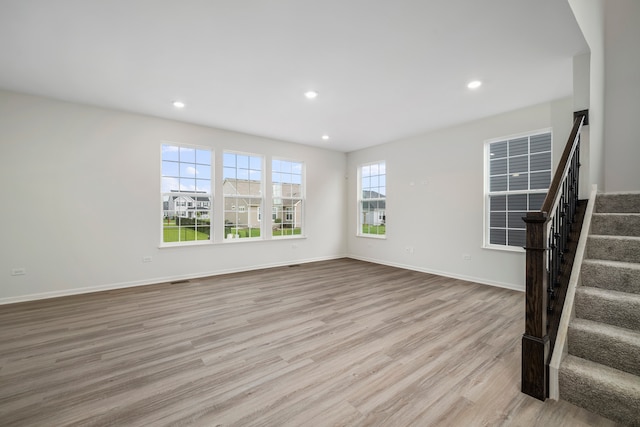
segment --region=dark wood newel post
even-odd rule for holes
[[[547,224],[547,212],[529,212],[524,219],[527,228],[526,247],[526,297],[525,332],[522,338],[522,378],[521,389],[524,393],[544,401],[548,395],[548,373],[546,365],[549,354],[549,341],[547,323],[547,282],[548,278],[546,264]]]

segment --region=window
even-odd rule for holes
[[[359,187],[358,192],[359,196],[358,205],[358,235],[363,236],[369,236],[384,237],[386,234],[386,170],[385,161],[360,165],[358,176]]]
[[[172,144],[162,143],[161,150],[162,238],[162,243],[177,244],[211,240],[211,219],[212,213],[210,208],[212,199],[211,184],[212,151],[208,149]]]
[[[485,187],[487,209],[486,214],[487,231],[484,244],[489,247],[525,247],[525,224],[522,219],[528,211],[540,210],[551,181],[552,158],[551,147],[552,139],[551,132],[546,131],[515,138],[489,141],[485,145],[487,158]]]
[[[223,182],[225,239],[252,238],[257,238],[261,236],[260,219],[260,213],[263,203],[263,186],[262,179],[263,161],[262,156],[229,152],[225,152],[223,158]]]
[[[302,234],[303,228],[304,188],[304,164],[300,162],[285,160],[273,159],[272,164],[272,197],[273,219],[272,236],[285,237],[290,237]]]

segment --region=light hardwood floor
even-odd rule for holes
[[[523,293],[348,259],[335,260],[192,280],[186,283],[164,284],[18,304],[0,306],[0,426],[152,426],[175,425],[232,426],[487,426],[607,426],[616,424],[562,401],[543,403],[520,393],[520,343],[523,327]]]

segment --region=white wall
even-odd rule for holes
[[[351,256],[361,259],[516,289],[524,289],[524,275],[525,257],[523,253],[483,249],[484,171],[484,142],[489,139],[548,128],[553,130],[554,166],[558,162],[571,129],[574,103],[570,97],[550,103],[544,104],[354,152],[348,154],[349,201],[348,208],[348,250]],[[361,163],[386,160],[387,172],[387,238],[383,240],[356,236],[357,188],[357,168]],[[471,260],[463,260],[463,254],[471,255]],[[407,248],[413,248],[412,254]]]
[[[605,46],[604,50],[605,76],[605,88],[604,105],[606,117],[605,134],[605,184],[607,192],[640,191],[640,131],[638,125],[640,114],[640,86],[638,82],[640,75],[640,0],[616,0],[605,2]]]
[[[190,277],[344,256],[346,252],[344,216],[346,154],[342,153],[161,119],[55,101],[37,97],[0,91],[0,176],[2,184],[3,207],[0,211],[0,303]],[[212,147],[218,159],[225,148],[273,156],[280,156],[307,162],[307,192],[306,239],[254,242],[222,243],[204,246],[160,248],[160,144],[162,140]],[[26,275],[11,276],[13,268],[26,268]],[[142,256],[152,256],[152,263],[142,263]]]
[[[584,151],[588,151],[589,159],[586,169],[590,180],[587,192],[594,184],[598,186],[599,191],[604,191],[605,187],[604,164],[604,132],[605,127],[604,90],[605,81],[604,50],[604,5],[603,0],[568,0],[577,21],[590,48],[589,76],[590,80],[589,93],[589,118],[588,141]]]

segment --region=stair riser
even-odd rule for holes
[[[568,334],[568,343],[569,353],[575,356],[585,359],[636,375],[640,375],[640,342],[626,341],[620,341],[617,337],[609,336],[605,333],[598,333],[593,331],[570,327]]]
[[[587,249],[587,259],[596,259],[618,261],[625,262],[640,263],[640,239],[629,239],[607,238],[595,236],[590,236],[588,240]]]
[[[631,236],[640,237],[640,215],[602,215],[594,214],[591,221],[591,234],[602,235]]]
[[[581,271],[581,280],[583,286],[597,287],[598,288],[630,293],[640,294],[640,269],[628,268],[606,265],[583,263]]]
[[[574,305],[576,317],[620,327],[630,329],[634,331],[640,331],[640,304],[636,301],[631,299],[622,301],[615,299],[597,298],[584,292],[579,287],[576,292]]]
[[[559,375],[560,398],[610,419],[621,423],[625,425],[636,426],[640,426],[640,408],[638,404],[639,395],[622,393],[618,390],[591,384],[591,383],[573,372],[560,369]]]
[[[619,194],[599,195],[596,199],[595,211],[599,213],[607,212],[608,213],[640,213],[640,194],[635,194]]]

